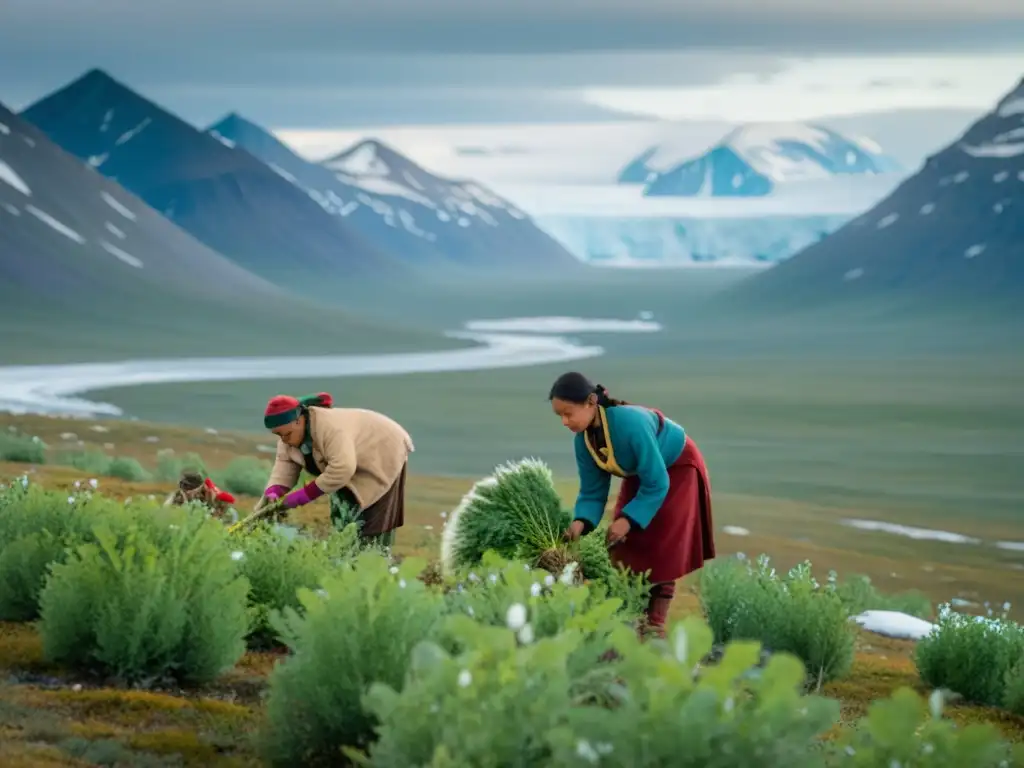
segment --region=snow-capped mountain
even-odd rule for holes
[[[1024,80],[992,110],[972,125],[959,139],[926,160],[923,168],[867,212],[854,219],[827,238],[740,288],[740,295],[794,305],[845,298],[893,296],[903,299],[942,297],[942,302],[983,301],[1010,296],[1017,302],[1024,291]]]
[[[341,218],[329,215],[307,195],[248,153],[198,130],[134,92],[99,69],[92,71],[26,109],[22,116],[46,133],[54,142],[133,193],[202,242],[250,270],[273,281],[313,290],[333,279],[403,275],[404,269],[397,260],[367,241]]]
[[[643,183],[646,196],[679,196],[744,197],[769,195],[780,185],[792,182],[811,181],[853,175],[898,173],[901,167],[868,138],[852,139],[822,126],[790,123],[748,124],[735,129],[716,145],[697,157],[680,157],[667,145],[648,149],[623,169],[619,177],[620,183]]]
[[[400,227],[432,244],[452,262],[482,266],[537,266],[575,268],[579,261],[540,228],[518,207],[478,182],[446,179],[429,172],[409,159],[376,140],[365,140],[322,163],[341,184],[359,189],[354,201],[377,211],[389,226]]]
[[[527,265],[572,263],[570,256],[515,207],[480,185],[471,182],[453,183],[439,179],[397,153],[376,142],[367,141],[322,165],[303,159],[265,129],[233,113],[209,128],[210,134],[257,157],[283,178],[302,189],[326,211],[339,217],[365,237],[414,264],[425,266],[443,263],[517,270]],[[399,175],[397,180],[391,178],[393,169]]]

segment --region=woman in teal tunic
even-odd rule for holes
[[[665,417],[660,411],[611,398],[602,386],[596,385],[581,373],[569,372],[558,378],[548,394],[554,412],[575,436],[574,443],[580,488],[567,537],[572,541],[597,529],[606,509],[612,476],[622,478],[612,520],[606,534],[613,561],[636,572],[648,572],[652,587],[647,613],[647,630],[662,635],[677,580],[703,566],[704,562],[715,557],[711,508],[710,482],[704,460],[693,440],[679,424]]]

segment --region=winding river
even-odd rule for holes
[[[0,367],[0,410],[17,413],[62,414],[80,416],[123,416],[121,409],[112,404],[93,401],[77,395],[97,390],[152,384],[272,379],[327,378],[477,370],[531,366],[591,358],[605,354],[602,347],[582,344],[559,335],[546,335],[556,328],[559,333],[657,332],[661,325],[648,321],[617,321],[570,318],[519,318],[477,322],[494,331],[507,327],[511,332],[453,331],[445,335],[477,342],[478,346],[444,351],[371,355],[195,358],[135,360],[119,362]]]

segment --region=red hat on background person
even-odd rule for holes
[[[264,424],[267,429],[274,429],[296,421],[301,414],[304,408],[313,407],[331,408],[333,404],[333,397],[328,393],[323,392],[311,395],[298,398],[286,395],[276,395],[269,400],[264,412]]]

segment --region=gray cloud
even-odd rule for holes
[[[451,114],[483,114],[494,110],[495,91],[511,105],[524,96],[510,89],[533,89],[531,112],[543,112],[546,98],[565,98],[557,90],[585,86],[675,86],[715,82],[736,71],[770,73],[777,68],[779,55],[924,50],[1019,50],[1024,44],[1024,4],[1018,0],[858,0],[854,3],[813,0],[352,0],[0,0],[0,99],[18,108],[97,65],[194,121],[202,121],[230,108],[262,110],[257,119],[312,125],[344,124],[381,109],[373,103],[404,98],[410,120],[430,106],[428,90],[451,106]]]

